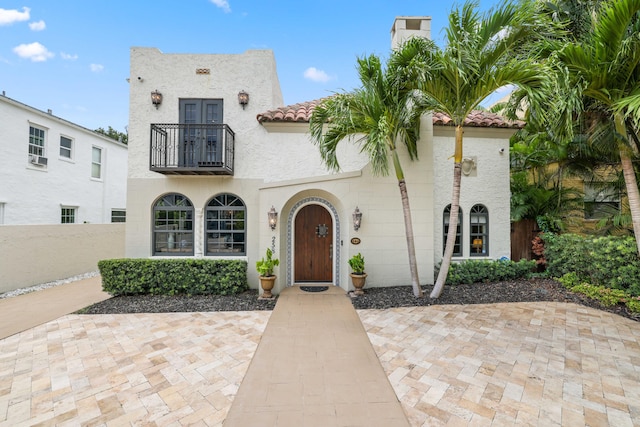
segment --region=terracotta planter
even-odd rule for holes
[[[259,276],[261,288],[263,289],[263,294],[259,297],[262,298],[273,298],[273,296],[271,292],[274,286],[274,282],[275,282],[277,276],[273,275],[274,276]]]
[[[362,290],[365,285],[365,283],[367,275],[366,273],[360,274],[350,273],[352,279],[352,283],[355,289],[354,294],[357,295],[362,295],[364,294],[363,290]]]

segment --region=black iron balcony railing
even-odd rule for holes
[[[196,175],[233,175],[234,159],[234,132],[225,124],[151,124],[150,170],[165,174]]]

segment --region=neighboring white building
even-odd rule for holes
[[[3,92],[0,98],[0,144],[3,154],[0,158],[0,224],[20,225],[75,223],[107,223],[124,221],[126,214],[126,195],[127,145],[53,115],[50,111],[44,112],[7,97]]]
[[[340,173],[331,173],[323,166],[318,149],[310,140],[308,120],[317,100],[284,107],[272,51],[251,50],[241,54],[164,54],[155,48],[131,48],[128,196],[127,201],[126,257],[161,257],[174,256],[247,259],[250,287],[259,287],[255,264],[270,247],[280,260],[275,291],[299,282],[328,283],[350,289],[348,258],[359,252],[366,258],[367,286],[411,285],[400,194],[395,176],[373,177],[368,160],[355,144],[345,143],[339,147]],[[517,127],[490,113],[477,113],[469,117],[465,138],[465,157],[462,187],[460,237],[456,259],[496,259],[510,255],[509,181],[509,138]],[[437,114],[423,116],[418,162],[410,162],[406,153],[402,153],[411,208],[420,279],[422,284],[434,282],[434,267],[442,258],[447,206],[452,192],[454,133],[447,117]],[[429,17],[398,17],[392,28],[392,47],[410,35],[430,36]],[[362,214],[361,226],[356,230],[352,218],[357,208]],[[267,213],[273,209],[279,215],[273,228]]]

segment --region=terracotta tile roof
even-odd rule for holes
[[[281,107],[258,114],[257,119],[259,123],[276,122],[280,122],[303,123],[308,122],[314,107],[327,98],[315,100]],[[485,111],[476,110],[472,112],[465,121],[465,126],[480,127],[505,128],[521,128],[525,126],[525,121],[509,121],[499,115]],[[451,120],[447,115],[440,113],[433,113],[433,125],[451,126]]]
[[[526,122],[519,120],[513,121],[509,121],[500,115],[486,111],[475,110],[468,115],[464,122],[464,126],[479,127],[508,128],[523,128]],[[451,119],[448,115],[441,113],[433,113],[433,125],[437,125],[452,126]]]
[[[300,103],[282,107],[259,114],[258,114],[257,119],[260,123],[269,122],[308,122],[314,108],[326,98]]]

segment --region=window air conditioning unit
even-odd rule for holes
[[[34,155],[30,155],[30,163],[34,164],[35,165],[46,166],[47,164],[47,158],[45,157]]]

